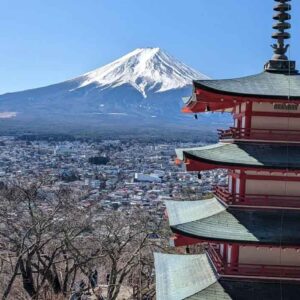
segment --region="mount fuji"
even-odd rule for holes
[[[191,84],[193,79],[207,79],[207,76],[194,70],[159,48],[139,48],[109,64],[71,80],[45,87],[18,92],[5,94],[0,96],[0,127],[21,129],[61,128],[69,129],[73,128],[88,129],[100,129],[118,127],[130,127],[167,124],[177,124],[191,119],[181,114],[182,98],[191,94]]]
[[[103,88],[113,88],[128,84],[142,94],[146,99],[148,94],[165,92],[171,90],[183,88],[190,85],[193,79],[208,79],[208,77],[202,74],[197,72],[160,49],[161,48],[146,48],[142,49],[138,49],[103,67],[88,73],[78,78],[81,82],[79,89],[94,83]]]

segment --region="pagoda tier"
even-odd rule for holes
[[[300,143],[300,75],[297,73],[292,75],[272,73],[266,71],[258,75],[235,79],[223,80],[208,80],[194,81],[194,91],[193,96],[186,102],[183,112],[196,114],[203,112],[229,112],[233,114],[234,125],[228,129],[219,130],[219,136],[222,141],[233,141],[237,140],[266,142],[265,141],[279,142]]]
[[[276,279],[300,281],[300,237],[298,233],[300,228],[299,219],[300,213],[296,212],[283,210],[277,211],[227,209],[214,198],[200,201],[166,201],[167,212],[171,229],[175,236],[172,241],[176,247],[200,244],[204,245],[207,254],[219,275],[234,276],[246,278]]]
[[[300,146],[293,144],[289,145],[279,144],[249,143],[241,142],[239,143],[221,143],[214,145],[202,147],[186,149],[177,149],[177,163],[185,162],[184,163],[188,171],[199,171],[223,168],[228,170],[228,186],[216,186],[214,190],[215,197],[227,206],[246,207],[269,208],[300,209]]]
[[[209,170],[219,168],[233,169],[278,170],[292,170],[297,173],[300,172],[300,147],[296,145],[271,144],[253,143],[219,143],[215,145],[193,148],[181,149],[177,149],[176,152],[178,159],[176,163],[185,162],[187,171],[198,171]]]
[[[260,245],[289,246],[300,249],[300,212],[288,210],[265,210],[243,209],[226,207],[213,197],[212,199],[196,201],[166,201],[167,213],[171,229],[175,233],[203,241],[212,241]],[[300,263],[300,251],[299,253],[299,265]]]
[[[233,79],[219,80],[204,80],[194,81],[194,92],[192,96],[187,102],[182,111],[186,113],[198,113],[208,111],[226,111],[233,112],[234,107],[238,104],[265,103],[280,103],[285,104],[289,103],[300,104],[300,75],[297,73],[292,75],[272,73],[267,71],[265,71],[257,75]]]
[[[279,300],[284,299],[298,299],[300,292],[300,284],[295,282],[267,280],[255,280],[236,278],[230,278],[218,275],[211,262],[210,258],[206,254],[194,255],[175,255],[161,254],[155,253],[155,266],[157,274],[156,279],[157,300],[201,300],[205,299],[217,300],[244,299],[242,300],[265,299]]]

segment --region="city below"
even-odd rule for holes
[[[74,191],[87,191],[83,202],[87,205],[91,202],[95,202],[105,209],[127,210],[129,206],[140,206],[147,210],[163,206],[164,200],[175,199],[194,200],[211,192],[212,186],[218,183],[225,183],[226,173],[222,171],[216,171],[204,172],[199,180],[198,173],[186,173],[184,169],[175,164],[175,148],[196,146],[195,144],[174,142],[165,143],[129,141],[125,142],[118,140],[104,140],[99,142],[69,141],[60,142],[40,140],[34,141],[13,137],[0,137],[0,181],[2,185],[16,181],[20,182],[33,183],[38,179],[52,182],[52,188],[70,187]],[[101,158],[98,162],[96,158]]]

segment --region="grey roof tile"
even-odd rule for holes
[[[232,299],[237,300],[295,300],[299,298],[300,290],[300,284],[276,281],[258,281],[247,279],[241,280],[230,278],[219,278],[215,273],[208,259],[206,254],[196,255],[174,255],[155,253],[156,287],[157,300],[228,300]]]
[[[206,254],[198,255],[174,255],[155,253],[154,256],[155,260],[157,300],[181,300],[193,295],[202,290],[205,289],[216,282],[217,278],[210,264]]]
[[[287,210],[262,210],[230,208],[225,209],[215,198],[209,200],[191,201],[185,201],[183,206],[180,201],[167,201],[166,204],[169,218],[171,221],[171,227],[172,231],[186,236],[210,240],[220,240],[236,242],[270,244],[295,245],[300,245],[300,212]],[[191,215],[191,219],[189,220],[190,209],[189,206],[190,204],[194,211]],[[197,220],[194,219],[197,215],[201,217]],[[208,208],[210,209],[209,213],[204,211]],[[211,205],[208,205],[208,201],[211,201]],[[197,211],[201,212],[198,215]]]
[[[270,98],[285,98],[287,101],[290,94],[290,98],[300,98],[300,74],[295,74],[291,75],[266,72],[261,73],[256,75],[232,79],[218,80],[199,80],[194,81],[194,86],[200,88],[211,90],[217,93],[229,94],[234,95],[254,96]]]
[[[202,200],[201,202],[197,201],[166,201],[164,202],[166,206],[168,212],[169,222],[171,226],[176,225],[183,224],[188,222],[195,221],[215,215],[223,211],[226,209],[220,202],[215,199],[208,199],[206,200]]]
[[[300,169],[300,145],[274,144],[248,143],[218,143],[218,144],[202,147],[182,149],[177,149],[176,152],[179,159],[189,158],[205,162],[222,165],[258,167],[265,168],[287,168]]]

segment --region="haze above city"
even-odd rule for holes
[[[271,19],[273,0],[257,0],[249,1],[223,0],[205,1],[191,0],[183,2],[178,0],[152,1],[102,1],[96,0],[82,1],[60,0],[44,1],[33,0],[27,1],[13,0],[3,3],[0,13],[0,25],[2,29],[0,36],[1,81],[0,94],[48,85],[70,79],[106,64],[139,47],[160,47],[195,69],[213,78],[236,77],[261,72],[264,63],[272,56],[271,43],[272,23]],[[296,44],[296,34],[300,24],[300,20],[295,18],[292,21],[290,57],[299,61],[300,46]],[[300,11],[300,3],[295,1],[293,12]]]

